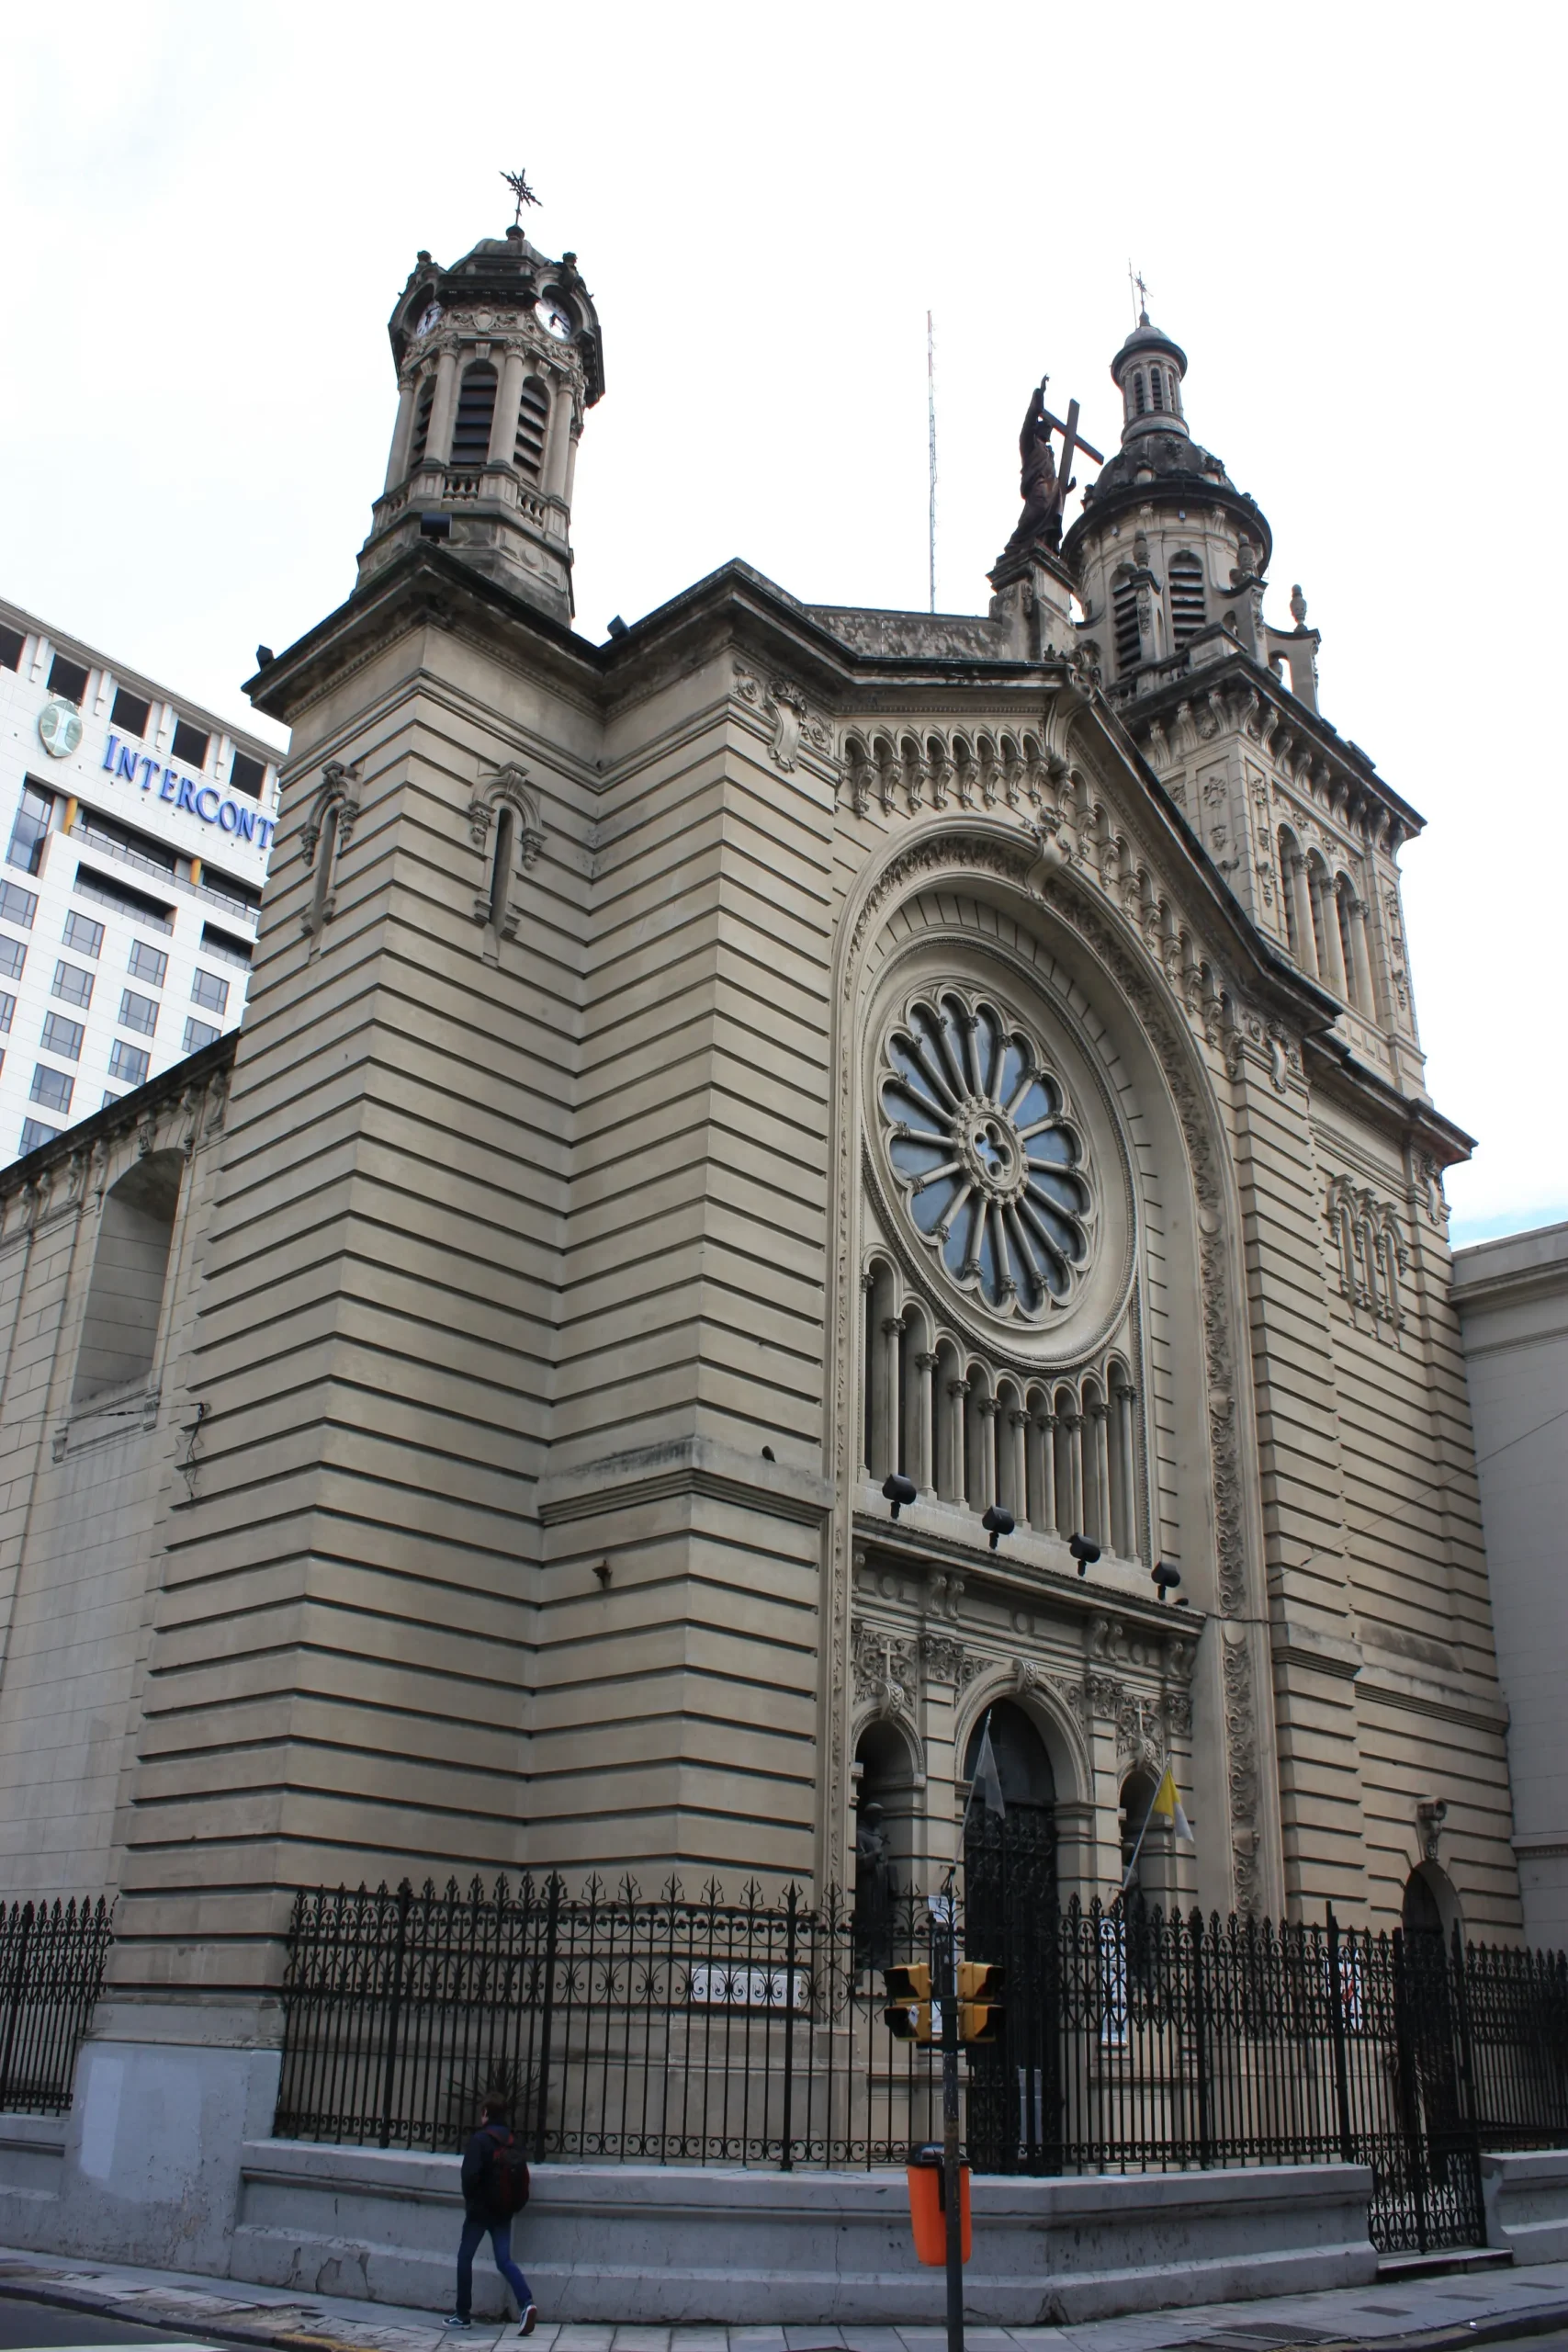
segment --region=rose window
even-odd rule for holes
[[[1039,1319],[1066,1301],[1089,1261],[1094,1208],[1080,1134],[1067,1113],[1066,1091],[1028,1035],[983,999],[973,1003],[950,991],[932,1001],[917,1001],[889,1039],[879,1089],[887,1158],[917,1231],[958,1287],[976,1292],[994,1312]]]

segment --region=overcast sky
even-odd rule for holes
[[[1561,730],[1563,352],[1560,177],[1563,17],[1545,6],[509,6],[78,0],[1,13],[0,168],[9,277],[0,399],[0,594],[237,718],[258,639],[281,649],[344,597],[383,474],[396,395],[384,323],[421,245],[449,261],[512,217],[499,171],[523,164],[545,201],[527,226],[545,251],[575,250],[604,321],[608,392],[590,416],[576,478],[578,627],[595,639],[737,555],[808,599],[921,607],[926,600],[926,312],[935,312],[940,457],[939,602],[984,610],[987,571],[1017,517],[1017,426],[1042,370],[1108,452],[1120,410],[1106,365],[1129,326],[1128,257],[1147,278],[1151,316],[1187,348],[1189,422],[1272,521],[1274,619],[1299,579],[1320,629],[1322,706],[1431,825],[1403,855],[1418,1008],[1436,1102],[1481,1142],[1449,1182],[1457,1240],[1568,1216],[1568,1148],[1557,952],[1565,846]]]

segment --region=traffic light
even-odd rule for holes
[[[1000,2040],[1005,2012],[998,1998],[1005,1981],[1005,1971],[999,1964],[961,1961],[957,1966],[958,2040],[966,2044],[987,2044]]]
[[[931,1995],[931,1973],[929,1964],[890,1967],[884,1971],[885,1986],[889,2001],[883,2013],[885,2021],[895,2037],[930,2045],[934,2039]]]

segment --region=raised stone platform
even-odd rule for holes
[[[902,2170],[853,2174],[552,2165],[535,2169],[533,2199],[513,2242],[541,2306],[552,2320],[803,2324],[941,2324],[945,2301],[942,2272],[915,2263]],[[1318,2166],[1046,2180],[980,2177],[974,2182],[975,2248],[965,2274],[965,2308],[973,2321],[1018,2325],[1077,2321],[1142,2310],[1365,2283],[1376,2277],[1377,2257],[1366,2233],[1371,2176],[1364,2166]],[[246,2143],[229,2275],[261,2284],[436,2309],[450,2305],[459,2210],[457,2159],[265,2140]],[[476,2312],[500,2312],[502,2294],[484,2248],[475,2267]]]

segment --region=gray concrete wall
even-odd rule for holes
[[[1459,1317],[1473,1421],[1500,1679],[1509,1713],[1508,1750],[1514,1808],[1513,1834],[1529,1941],[1558,1950],[1568,1945],[1568,1748],[1562,1737],[1562,1678],[1568,1645],[1568,1224],[1560,1224],[1461,1250],[1453,1260],[1453,1302]]]

